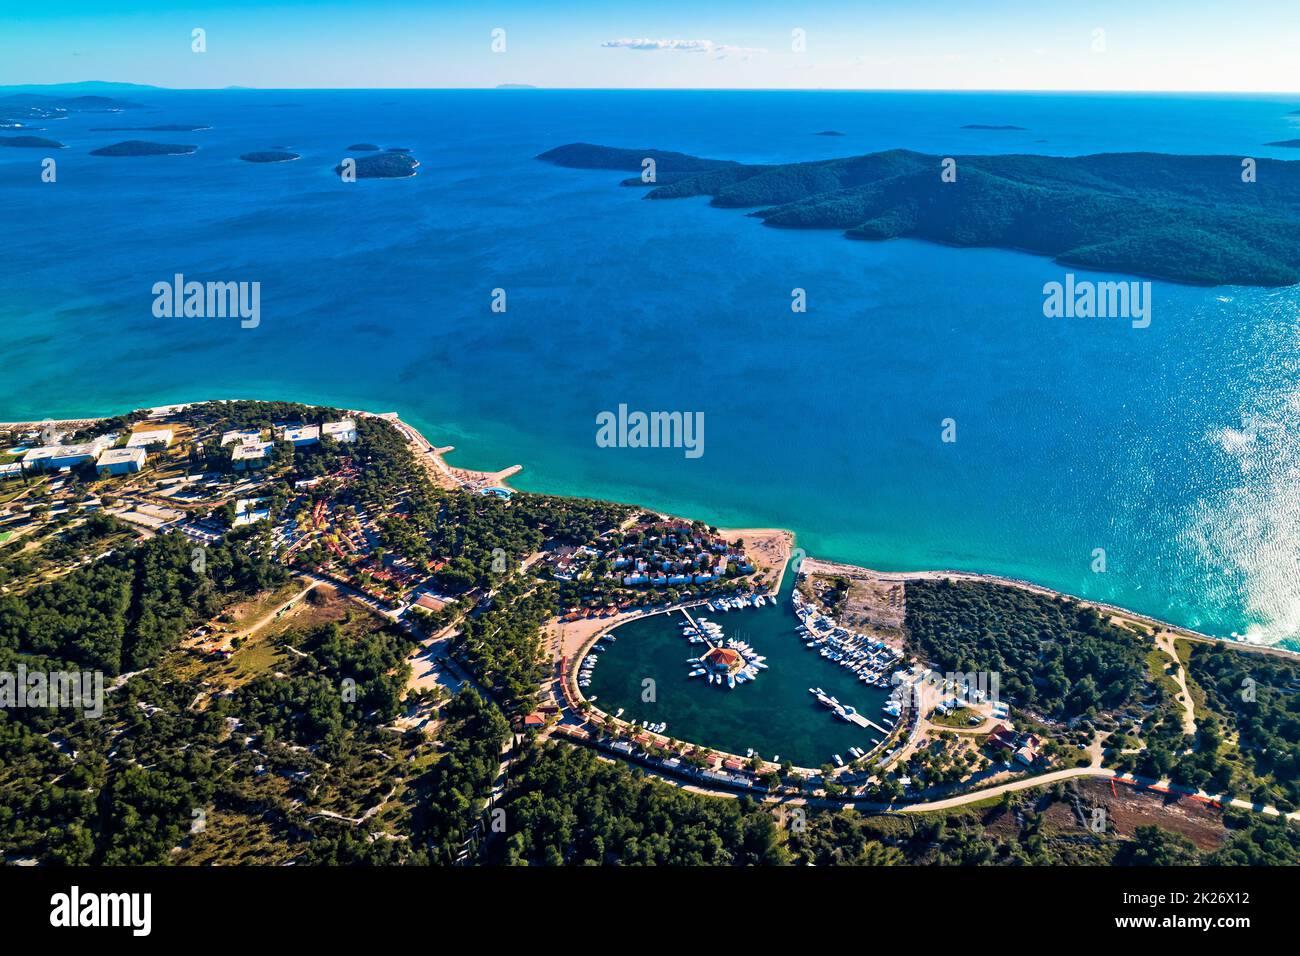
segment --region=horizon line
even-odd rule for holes
[[[447,92],[523,90],[565,92],[749,92],[794,93],[969,93],[1119,95],[1238,96],[1300,96],[1300,90],[1222,90],[1152,89],[1026,88],[1004,87],[969,88],[933,87],[725,87],[545,86],[520,82],[478,86],[360,86],[258,87],[241,85],[177,87],[127,81],[78,80],[47,83],[0,83],[0,90],[91,86],[132,88],[144,91],[185,92]]]

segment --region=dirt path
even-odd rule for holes
[[[1178,656],[1174,642],[1175,635],[1168,630],[1157,632],[1155,640],[1156,646],[1172,660],[1175,670],[1172,676],[1179,688],[1181,697],[1182,723],[1184,734],[1194,737],[1197,732],[1193,699],[1187,687],[1185,671],[1181,661]]]
[[[308,585],[264,616],[249,627],[232,636],[232,639],[240,639],[249,637],[277,619],[282,613],[303,598],[317,586],[317,582],[313,581]]]

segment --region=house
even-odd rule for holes
[[[17,477],[22,474],[23,466],[21,462],[13,462],[8,464],[0,465],[0,479]]]
[[[290,425],[283,427],[280,431],[280,437],[298,447],[312,445],[318,443],[321,431],[319,426]]]
[[[523,718],[523,726],[526,728],[542,728],[545,724],[545,719],[543,715],[537,712],[534,712],[527,715]]]
[[[1023,746],[1014,754],[1017,760],[1027,766],[1032,766],[1037,758],[1037,752],[1032,748],[1028,746]]]
[[[169,447],[173,439],[173,430],[169,428],[164,429],[144,430],[134,432],[128,441],[126,447],[131,448],[138,447],[143,448],[155,444],[161,444],[165,447]]]
[[[1004,725],[998,725],[989,735],[985,742],[991,749],[1007,753],[1015,752],[1016,744],[1016,735],[1012,730]]]
[[[264,466],[268,459],[268,451],[272,446],[272,442],[252,441],[236,445],[232,453],[232,465],[235,470],[244,470]]]
[[[321,427],[321,434],[340,442],[355,442],[357,438],[357,431],[355,421],[349,418],[336,422],[326,422]]]
[[[138,472],[143,469],[146,457],[145,447],[133,447],[129,446],[124,448],[111,448],[102,452],[96,462],[97,473],[101,476],[110,475],[119,475]]]
[[[220,442],[221,446],[233,443],[244,444],[259,442],[261,438],[261,431],[257,429],[244,429],[224,432]]]

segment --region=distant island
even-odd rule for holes
[[[110,157],[133,157],[167,155],[186,155],[194,153],[198,147],[191,145],[165,144],[136,140],[130,140],[90,151],[90,155]]]
[[[962,129],[977,130],[1002,131],[1024,131],[1024,127],[1012,125],[969,124],[961,127]]]
[[[15,110],[41,114],[38,118],[54,118],[61,114],[82,112],[97,113],[121,112],[125,110],[144,108],[141,104],[99,95],[65,96],[54,96],[39,94],[19,93],[0,97],[0,115],[12,116]]]
[[[150,126],[133,127],[129,126],[113,127],[94,127],[89,130],[92,132],[118,131],[187,132],[192,132],[210,130],[211,126],[200,125],[163,124]]]
[[[522,83],[504,83],[496,85],[496,89],[536,89],[539,88],[532,84]]]
[[[57,141],[33,136],[12,136],[10,137],[0,137],[0,147],[21,148],[65,149],[66,145]]]
[[[407,153],[387,152],[376,155],[354,159],[357,179],[375,178],[382,179],[407,178],[415,176],[419,162]],[[335,173],[341,176],[345,167],[341,164],[334,167]]]
[[[1005,155],[956,157],[956,182],[941,181],[941,157],[903,149],[839,159],[772,165],[743,164],[654,149],[622,149],[575,142],[543,153],[537,158],[564,167],[641,172],[644,158],[656,160],[656,183],[643,184],[639,175],[624,181],[624,186],[650,187],[649,200],[709,196],[714,207],[757,210],[751,214],[769,226],[798,229],[838,229],[852,239],[918,238],[957,246],[1014,249],[1053,257],[1058,263],[1199,285],[1285,286],[1300,282],[1300,163],[1259,158],[1257,182],[1242,183],[1240,157],[1122,153],[1072,157]]]
[[[350,151],[378,151],[381,147],[375,144],[369,143],[360,143],[351,145],[346,148]]]
[[[1270,146],[1292,148],[1300,148],[1300,139],[1290,139],[1286,140],[1276,141],[1264,144]]]
[[[836,130],[825,130],[812,134],[817,136],[836,137],[840,137],[845,135],[844,133]]]
[[[267,151],[258,151],[242,154],[239,158],[244,161],[251,163],[263,164],[272,163],[287,162],[299,159],[301,155],[288,151],[271,150]]]

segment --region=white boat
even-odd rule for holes
[[[726,678],[729,689],[733,689],[736,684],[734,675],[729,673]]]
[[[834,754],[833,759],[837,767],[842,767],[845,763],[839,754]]]

